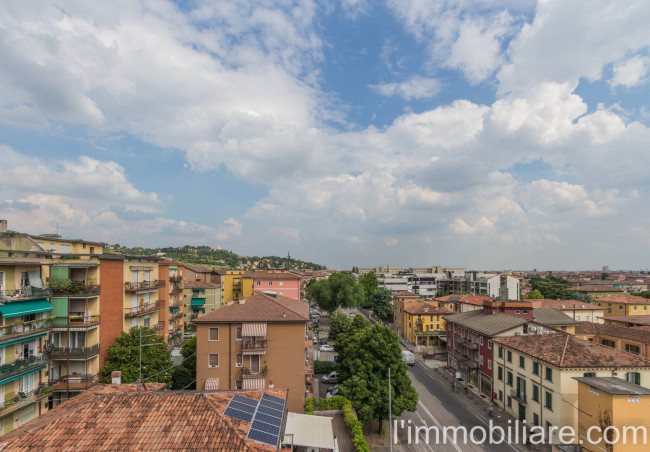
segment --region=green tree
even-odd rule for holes
[[[141,372],[143,380],[147,382],[171,383],[172,369],[173,363],[171,359],[171,354],[164,341],[163,336],[158,335],[156,330],[149,328],[133,328],[128,332],[122,332],[121,336],[117,338],[115,343],[108,348],[108,354],[106,363],[102,369],[103,382],[111,383],[111,372],[121,370],[123,383],[136,383],[139,375],[140,352],[142,365]],[[140,348],[140,344],[146,345]]]
[[[571,296],[571,300],[572,299],[585,303],[591,303],[593,302],[593,298],[591,295],[583,293],[578,292],[574,292]]]
[[[604,273],[601,274],[601,278],[599,279],[603,280],[607,279],[609,277],[609,273],[604,272]]]
[[[401,349],[397,335],[390,328],[378,324],[372,325],[360,316],[356,316],[349,333],[338,337],[337,348],[340,363],[339,370],[342,381],[340,388],[341,393],[351,401],[360,420],[366,421],[379,418],[379,432],[381,432],[382,420],[388,418],[388,369],[391,369],[391,382],[392,414],[399,417],[404,410],[415,411],[417,407],[418,396],[407,373],[408,369],[407,365],[401,361]]]
[[[196,357],[197,339],[196,335],[185,342],[181,348],[181,354],[183,358],[183,366],[196,372]]]
[[[533,290],[538,290],[543,296],[543,298],[550,299],[566,299],[571,297],[575,291],[575,290],[570,289],[571,283],[564,279],[549,274],[546,278],[542,278],[536,275],[531,276],[529,280]]]
[[[338,312],[333,313],[330,319],[330,325],[328,335],[328,341],[336,342],[339,335],[347,333],[351,327],[353,322],[351,318],[348,315],[341,311],[336,311]]]
[[[183,360],[181,364],[175,368],[172,377],[172,384],[171,389],[178,390],[186,389],[188,390],[192,390],[196,389],[196,335],[184,343],[181,349],[181,353]]]
[[[448,295],[448,294],[445,289],[439,288],[436,292],[436,297],[442,297]]]
[[[374,272],[369,272],[359,277],[358,284],[362,287],[363,291],[363,300],[361,304],[365,308],[371,308],[373,304],[373,297],[379,286],[378,280]]]
[[[317,281],[307,286],[306,291],[306,295],[307,299],[316,301],[318,306],[331,314],[341,307],[353,307],[359,305],[362,297],[362,291],[361,286],[357,285],[355,277],[349,273],[336,272],[326,279]]]
[[[544,298],[541,292],[537,289],[535,289],[529,293],[527,298],[530,299],[542,299]]]
[[[393,298],[392,293],[389,289],[384,288],[380,288],[374,293],[372,301],[372,310],[376,316],[380,319],[384,321],[388,321],[392,319],[393,310],[392,303]]]

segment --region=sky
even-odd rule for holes
[[[217,245],[244,255],[287,255],[341,268],[376,266],[456,266],[487,269],[647,269],[650,252],[650,107],[650,3],[646,1],[562,0],[472,0],[208,1],[118,0],[110,2],[48,1],[35,8],[28,2],[6,0],[0,7],[0,214],[11,229],[34,234],[46,233],[131,246]]]

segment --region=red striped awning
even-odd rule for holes
[[[249,337],[267,337],[267,323],[242,323],[242,336]]]
[[[219,385],[220,383],[219,378],[208,378],[205,383],[205,390],[219,390]]]
[[[243,389],[246,390],[251,390],[260,389],[262,390],[266,388],[265,378],[246,378],[244,379],[243,380]]]

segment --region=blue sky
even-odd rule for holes
[[[159,0],[90,4],[72,1],[51,2],[37,11],[18,1],[5,2],[0,17],[0,102],[0,217],[8,219],[11,228],[32,233],[55,232],[57,221],[64,235],[122,244],[155,246],[193,244],[217,245],[244,254],[290,254],[332,266],[463,266],[480,269],[529,268],[646,268],[650,241],[647,168],[648,164],[650,7],[644,1],[487,1],[353,0],[331,1],[172,2]]]

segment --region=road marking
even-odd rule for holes
[[[441,431],[444,431],[442,426],[438,421],[429,411],[424,405],[421,401],[418,401],[418,405],[422,407],[422,408],[435,423]],[[447,433],[445,436],[449,438],[450,442],[458,452],[462,452],[458,445],[452,440],[451,436]],[[416,412],[420,418],[424,421],[417,411]],[[426,421],[425,424],[426,426]]]

